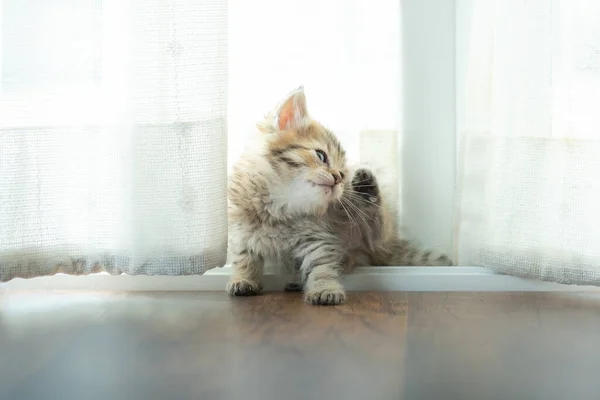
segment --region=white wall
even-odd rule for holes
[[[401,223],[409,237],[416,239],[424,245],[452,255],[456,158],[455,25],[455,0],[401,0],[402,89],[403,97],[400,114],[399,168],[402,176],[401,211]]]

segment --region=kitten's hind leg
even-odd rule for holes
[[[232,263],[233,269],[233,273],[226,287],[226,291],[231,295],[236,296],[249,296],[259,294],[262,290],[262,280],[264,261],[259,257],[251,255],[247,250],[242,250],[233,255],[233,259]]]

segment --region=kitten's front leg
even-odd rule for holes
[[[256,255],[252,255],[246,248],[238,251],[232,251],[232,259],[233,273],[226,287],[227,292],[231,295],[236,296],[249,296],[259,294],[262,290],[262,280],[264,264],[264,260],[260,257]]]
[[[339,272],[340,268],[335,265],[320,265],[315,267],[308,273],[304,289],[305,293],[304,297],[305,301],[314,305],[336,305],[343,304],[346,300],[346,295],[344,287],[339,281],[340,274]]]
[[[328,242],[319,240],[313,236],[300,245],[296,252],[295,256],[299,258],[303,259],[301,269],[303,278],[304,294],[305,301],[314,305],[337,305],[346,302],[346,294],[344,288],[339,280],[343,272],[343,251],[340,246],[335,244],[335,241]]]
[[[357,226],[368,246],[372,247],[373,242],[377,240],[381,237],[383,224],[382,203],[381,193],[379,185],[375,176],[371,170],[366,168],[360,168],[353,173],[352,178],[347,184],[344,194],[346,199],[342,201],[346,204],[344,211],[348,218],[351,226]]]

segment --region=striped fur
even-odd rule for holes
[[[299,87],[276,110],[258,125],[257,137],[235,165],[229,180],[229,251],[234,273],[226,289],[232,295],[251,295],[259,293],[262,288],[261,279],[265,261],[270,260],[282,265],[289,265],[300,270],[305,299],[309,303],[326,305],[343,303],[347,296],[338,278],[353,267],[360,265],[451,265],[451,261],[444,256],[421,250],[400,238],[393,209],[387,203],[373,173],[367,168],[351,169],[347,167],[345,152],[333,133],[309,117],[303,90]]]

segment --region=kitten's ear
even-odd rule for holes
[[[275,114],[275,117],[273,122],[276,129],[281,130],[296,129],[308,123],[308,116],[306,100],[303,85],[290,94],[286,100],[281,103]]]

